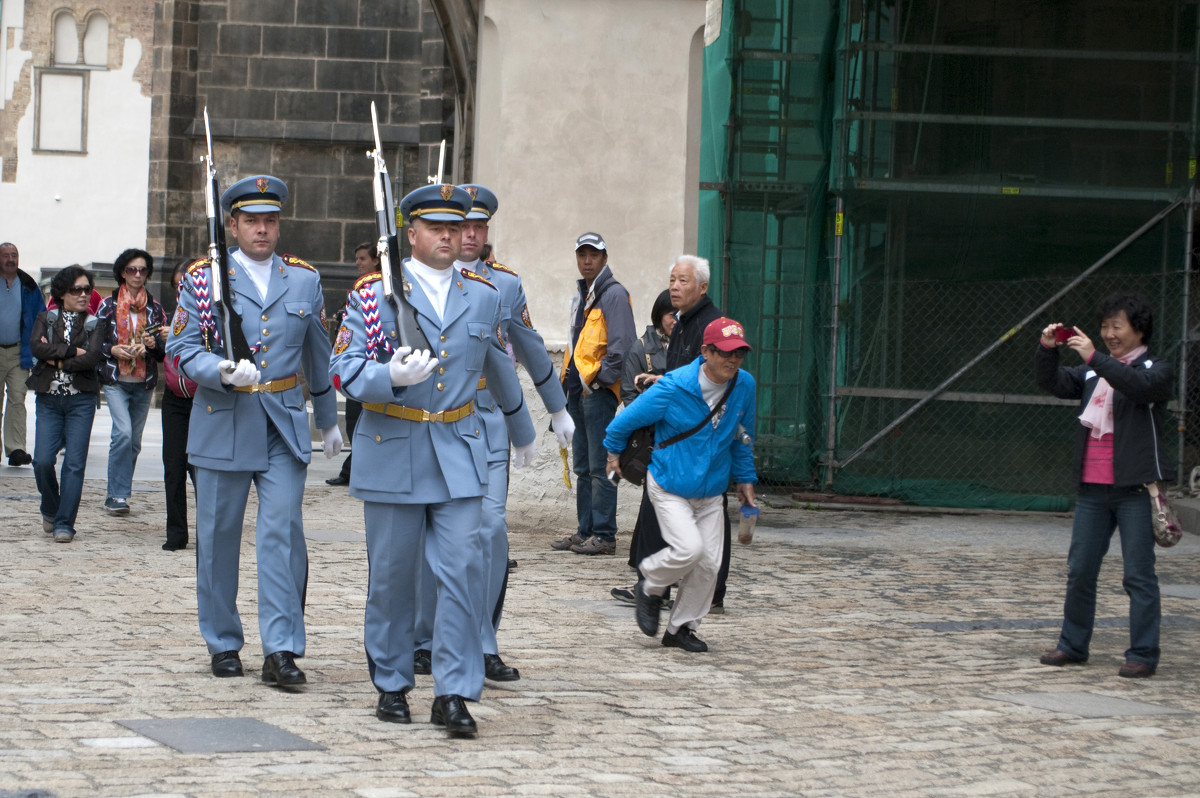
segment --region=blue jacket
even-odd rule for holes
[[[757,483],[751,448],[735,438],[736,429],[739,423],[753,436],[755,427],[756,388],[754,378],[744,370],[739,370],[736,384],[722,411],[715,430],[710,422],[691,436],[668,447],[654,450],[649,472],[667,492],[686,498],[703,498],[721,495],[728,488],[731,476],[736,483]],[[660,442],[695,427],[711,412],[701,393],[698,373],[704,358],[699,357],[691,363],[667,373],[644,393],[615,416],[606,429],[605,449],[614,454],[624,450],[634,429],[654,424],[655,440]]]
[[[36,281],[25,272],[18,270],[17,274],[21,284],[20,360],[22,368],[28,370],[32,368],[34,363],[30,342],[35,320],[46,308],[42,293]]]

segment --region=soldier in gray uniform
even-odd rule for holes
[[[180,284],[179,299],[165,351],[177,371],[198,384],[190,417],[187,453],[196,470],[197,516],[197,590],[199,625],[211,656],[212,673],[220,678],[243,675],[239,654],[245,640],[236,604],[241,536],[249,486],[255,484],[259,503],[256,531],[259,626],[264,659],[262,681],[290,689],[307,682],[294,660],[305,655],[303,605],[308,573],[301,507],[311,443],[304,397],[297,375],[302,368],[310,389],[317,427],[322,431],[324,455],[333,458],[343,446],[336,419],[336,398],[328,376],[329,342],[324,327],[324,304],[319,276],[312,266],[293,256],[274,254],[280,231],[280,210],[288,195],[286,184],[276,178],[260,174],[234,183],[220,197],[236,247],[230,248],[226,264],[231,294],[226,298],[239,315],[255,360],[226,361],[210,296],[215,275],[208,257],[192,262]]]
[[[566,410],[566,398],[542,337],[534,327],[529,312],[521,279],[516,272],[499,263],[488,264],[480,260],[480,252],[488,242],[489,222],[498,209],[498,200],[495,194],[484,186],[470,184],[461,186],[472,196],[473,202],[464,222],[462,248],[456,268],[470,270],[483,276],[498,288],[501,304],[501,330],[505,342],[510,344],[515,360],[527,370],[546,409],[551,415],[552,427],[560,447],[568,449],[576,426]],[[489,547],[485,614],[481,628],[486,678],[496,681],[514,681],[520,678],[518,670],[505,664],[498,652],[497,635],[507,583],[508,547],[506,512],[508,481],[508,437],[501,413],[485,384],[481,381],[476,403],[484,423],[488,444],[489,479],[483,514],[485,545]]]
[[[481,514],[489,476],[488,446],[476,407],[478,384],[483,377],[503,410],[515,446],[514,468],[531,462],[536,434],[524,406],[517,375],[500,339],[500,294],[493,285],[474,272],[453,268],[461,246],[461,223],[472,200],[464,190],[448,185],[431,185],[410,192],[400,204],[414,255],[391,273],[397,294],[403,291],[432,350],[413,352],[398,343],[396,311],[384,297],[379,274],[360,278],[348,299],[344,321],[337,333],[330,370],[336,388],[364,405],[356,430],[349,494],[363,500],[369,563],[369,579],[364,635],[371,679],[380,693],[375,714],[382,721],[409,723],[411,718],[406,695],[414,686],[413,633],[417,599],[416,580],[426,549],[438,595],[432,646],[432,668],[436,688],[430,722],[444,726],[451,735],[474,735],[478,729],[465,704],[480,699],[485,676],[480,631],[486,553]]]

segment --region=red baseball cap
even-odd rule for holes
[[[729,352],[743,348],[748,350],[752,349],[745,339],[743,326],[739,322],[727,317],[721,317],[709,323],[705,329],[703,339],[703,346],[714,346],[722,351]]]

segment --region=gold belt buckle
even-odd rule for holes
[[[422,416],[420,421],[424,423],[433,420],[433,414],[430,414],[428,410],[422,408],[421,412]]]

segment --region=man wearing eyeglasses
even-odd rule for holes
[[[653,424],[656,442],[676,438],[675,442],[654,450],[646,479],[648,496],[657,514],[666,547],[640,561],[641,580],[635,586],[637,625],[646,636],[657,635],[664,595],[671,585],[680,584],[661,645],[695,653],[707,651],[707,644],[696,637],[695,630],[710,608],[722,554],[723,496],[732,476],[741,504],[755,507],[754,485],[757,481],[751,446],[743,441],[738,429],[754,430],[756,395],[754,378],[740,367],[750,350],[741,324],[724,316],[713,321],[705,328],[700,358],[665,375],[610,423],[604,440],[608,469],[620,474],[619,456],[635,429]]]
[[[32,458],[25,449],[27,420],[25,401],[27,390],[26,385],[34,360],[30,346],[30,339],[34,322],[45,307],[41,292],[33,277],[19,269],[19,251],[13,243],[0,243],[0,301],[0,402],[3,406],[3,445],[9,466],[21,466],[31,464]]]

